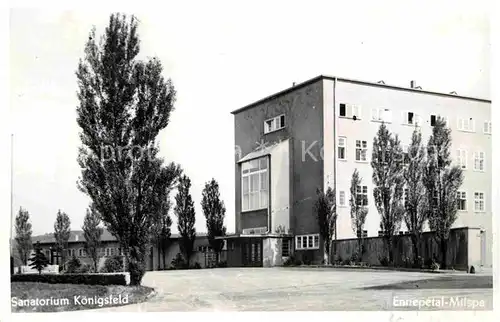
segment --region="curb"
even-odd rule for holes
[[[390,271],[411,272],[415,272],[435,274],[469,274],[465,271],[451,270],[438,270],[422,269],[400,268],[396,268],[376,266],[350,266],[346,265],[336,266],[307,265],[302,265],[298,266],[288,266],[294,268],[318,268],[339,269],[343,269],[366,270],[375,270]]]

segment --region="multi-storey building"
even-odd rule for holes
[[[317,189],[325,190],[329,186],[336,188],[338,209],[337,239],[356,238],[351,227],[349,203],[351,175],[356,168],[363,180],[358,190],[363,193],[369,210],[363,236],[379,236],[380,218],[373,200],[372,169],[370,163],[373,138],[383,121],[391,132],[398,135],[405,150],[409,144],[414,127],[419,127],[425,145],[438,116],[444,117],[452,132],[451,154],[455,163],[464,170],[464,182],[460,189],[458,217],[453,227],[468,227],[481,228],[481,256],[483,265],[491,267],[492,259],[491,157],[492,149],[490,100],[464,96],[454,93],[440,93],[417,88],[412,81],[410,88],[336,77],[319,76],[234,111],[235,125],[235,194],[236,234],[232,236],[239,252],[233,254],[235,263],[242,265],[277,265],[291,252],[311,260],[321,259],[321,240],[318,223],[313,209]]]

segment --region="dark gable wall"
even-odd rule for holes
[[[255,150],[257,143],[262,141],[270,144],[283,139],[291,139],[290,155],[292,156],[290,171],[291,182],[290,193],[292,206],[290,225],[294,234],[315,233],[319,231],[313,208],[315,193],[315,188],[323,188],[323,164],[320,151],[323,144],[323,90],[322,79],[315,82],[243,111],[235,115],[235,196],[236,232],[241,233],[242,228],[267,226],[267,212],[241,213],[241,176],[239,167],[236,161],[240,158]],[[286,125],[285,129],[264,135],[264,120],[280,115],[286,114]],[[308,155],[302,161],[302,151],[307,149],[313,142],[317,142],[309,151],[315,156],[316,161]],[[262,221],[265,215],[265,225],[261,225]],[[242,151],[239,156],[237,151]]]

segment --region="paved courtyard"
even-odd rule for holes
[[[458,306],[464,309],[471,309],[470,305],[482,299],[487,307],[492,303],[492,288],[488,288],[489,276],[483,276],[482,283],[477,283],[477,289],[472,278],[478,279],[479,275],[456,274],[435,274],[412,272],[307,268],[227,268],[222,269],[180,270],[148,272],[143,279],[143,285],[155,287],[157,294],[145,303],[120,307],[101,309],[108,311],[130,311],[244,311],[322,310],[379,310],[416,309],[405,306],[393,307],[394,299],[424,299],[444,297],[445,301],[456,296],[469,301],[469,308],[463,302]],[[424,307],[421,309],[441,309],[434,303],[432,307]]]

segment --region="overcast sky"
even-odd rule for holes
[[[290,2],[262,6],[234,4],[219,1],[197,2],[179,1],[178,5],[151,11],[133,11],[140,21],[141,57],[156,56],[163,62],[164,76],[172,79],[178,94],[170,125],[160,134],[161,154],[169,161],[179,162],[193,182],[192,194],[196,205],[198,231],[206,231],[200,205],[201,191],[205,182],[215,177],[221,185],[221,194],[228,210],[226,222],[229,231],[234,231],[234,176],[233,165],[234,123],[231,111],[280,90],[318,75],[323,74],[374,81],[383,80],[388,84],[407,86],[412,78],[425,89],[490,98],[489,23],[485,1],[412,1],[413,6],[406,1],[341,2],[343,6],[309,1],[297,6]],[[90,30],[94,24],[99,35],[105,30],[110,12],[88,11],[21,10],[11,10],[10,31],[10,60],[11,104],[14,121],[11,125],[14,135],[14,208],[16,213],[20,206],[30,211],[34,234],[52,232],[57,210],[61,209],[70,215],[72,229],[80,229],[89,200],[75,187],[80,171],[76,161],[79,142],[76,119],[77,89],[75,70]]]

